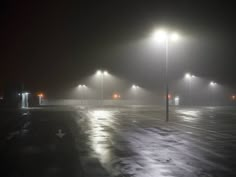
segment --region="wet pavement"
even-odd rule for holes
[[[78,106],[74,108],[64,107],[51,107],[32,109],[17,111],[0,111],[1,115],[1,153],[1,162],[5,164],[1,171],[1,176],[62,176],[105,177],[109,176],[120,177],[229,177],[236,176],[236,172],[234,169],[236,165],[236,107],[197,107],[189,108],[187,107],[171,108],[169,123],[165,122],[164,108],[151,106],[96,107],[83,108]]]
[[[14,110],[0,110],[1,124],[1,136],[0,145],[1,167],[0,176],[9,177],[59,177],[57,176],[66,177],[72,177],[83,176],[83,172],[80,163],[77,148],[76,150],[75,142],[71,130],[72,118],[71,114],[73,113],[70,109],[64,108],[63,109],[57,108],[56,109],[49,108],[45,109]]]

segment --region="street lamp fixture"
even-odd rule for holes
[[[169,43],[173,41],[174,42],[178,41],[180,37],[176,32],[172,32],[165,30],[161,29],[156,31],[152,34],[153,41],[154,40],[159,42],[163,42],[165,45],[165,51],[166,49],[165,55],[166,53],[165,60],[166,60],[165,67],[166,79],[165,77],[166,87],[166,93],[165,97],[166,103],[166,120],[168,123],[169,117],[169,101],[168,97],[169,93],[169,84],[168,69],[169,51]]]
[[[101,76],[101,104],[103,104],[104,96],[104,76],[107,76],[109,74],[108,71],[104,70],[97,70],[96,74],[99,76]]]
[[[81,84],[77,86],[79,87],[78,88],[81,95],[81,103],[83,103],[83,99],[85,103],[85,93],[87,86],[85,84]]]
[[[37,95],[39,99],[39,105],[43,104],[42,103],[42,100],[44,96],[43,93],[40,93]]]
[[[186,72],[185,77],[188,81],[189,85],[189,104],[191,104],[192,100],[191,102],[191,97],[192,83],[192,79],[196,78],[194,77],[196,76],[189,73],[187,73]]]
[[[216,82],[211,81],[210,84],[210,86],[215,86],[216,84]]]
[[[133,83],[132,88],[135,89],[139,88],[139,86],[138,86],[134,84]]]
[[[186,79],[190,79],[190,80],[196,77],[196,76],[189,73],[186,73],[185,76]]]

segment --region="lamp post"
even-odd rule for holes
[[[41,93],[39,94],[38,95],[39,101],[39,105],[42,105],[42,100],[44,95]]]
[[[214,104],[214,90],[217,84],[216,82],[212,81],[209,83],[210,89],[212,89],[211,100],[213,106]]]
[[[192,93],[191,95],[192,90],[191,92],[192,88],[192,81],[195,77],[195,76],[189,73],[186,73],[185,76],[185,80],[186,78],[189,83],[189,89],[188,87],[189,91],[189,104],[192,104],[192,98],[191,100]]]
[[[137,89],[140,87],[136,85],[134,84],[133,83],[132,87],[131,87],[134,92],[134,104],[136,99],[136,105],[138,101],[137,98]]]
[[[170,41],[177,41],[179,39],[179,35],[177,33],[173,33],[168,31],[162,30],[158,30],[153,33],[153,39],[158,41],[166,43],[165,44],[165,81],[166,89],[165,87],[166,92],[165,96],[166,104],[166,120],[168,123],[169,119],[169,76],[168,71],[169,53],[169,45]]]
[[[95,73],[100,77],[101,77],[101,105],[103,105],[104,99],[104,76],[108,75],[108,72],[104,70],[99,70]]]
[[[82,104],[84,100],[85,103],[85,97],[84,96],[85,92],[84,94],[86,87],[87,89],[87,86],[83,84],[84,85],[79,85],[78,88],[81,93],[81,102]]]

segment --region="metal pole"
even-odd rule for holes
[[[83,87],[82,85],[81,90],[82,101],[82,105],[84,105],[84,98]]]
[[[169,48],[168,44],[169,46],[168,42],[169,44],[168,37],[166,40],[166,120],[168,123],[169,119],[169,96],[168,98],[169,94],[169,90],[168,75],[168,56],[169,58],[168,53],[168,49],[169,51],[168,46]]]
[[[104,82],[103,84],[104,80],[104,73],[102,72],[101,86],[101,105],[103,105],[103,98],[104,100],[103,96],[104,98],[103,93],[103,88],[104,90],[103,86],[104,88]]]
[[[192,78],[190,76],[189,83],[189,104],[192,105],[191,92],[191,82]]]

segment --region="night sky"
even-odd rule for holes
[[[236,62],[235,58],[236,52],[236,33],[235,6],[224,0],[224,3],[191,1],[138,1],[74,1],[11,1],[1,1],[1,55],[0,86],[7,81],[23,81],[28,88],[34,91],[43,90],[49,95],[53,96],[62,91],[75,86],[83,78],[92,74],[99,68],[104,68],[116,75],[147,86],[147,88],[154,88],[161,84],[160,74],[163,67],[159,61],[155,62],[154,58],[161,61],[163,57],[160,50],[154,56],[140,41],[148,37],[154,28],[164,25],[180,32],[187,40],[173,49],[170,55],[170,68],[172,80],[182,77],[183,73],[189,71],[201,77],[207,78],[232,88],[236,88]]]

